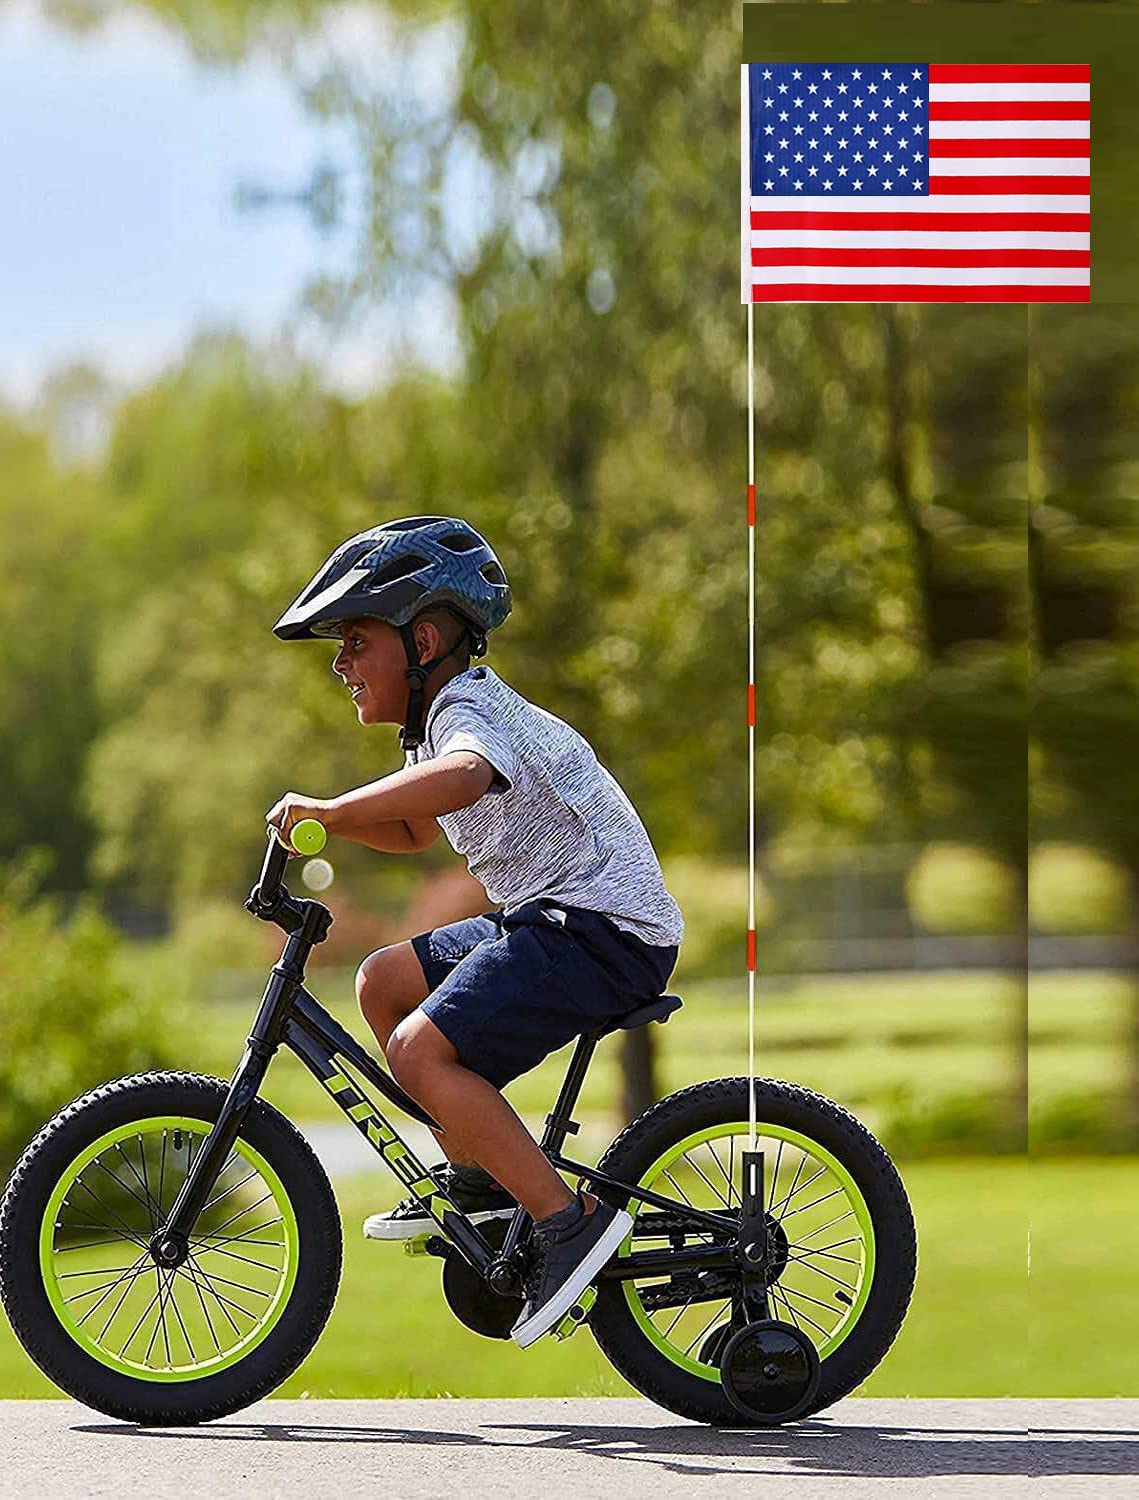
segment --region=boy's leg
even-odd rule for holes
[[[399,1024],[389,1039],[386,1057],[400,1084],[440,1122],[447,1135],[437,1137],[452,1160],[475,1160],[521,1203],[534,1220],[543,1219],[570,1206],[575,1199],[508,1102],[492,1084],[460,1063],[454,1046],[422,1011],[416,1011]]]
[[[411,942],[405,941],[372,953],[361,964],[356,977],[356,992],[361,1012],[386,1056],[392,1034],[400,1023],[413,1012],[430,991],[419,959]],[[443,1152],[452,1163],[465,1166],[475,1164],[475,1158],[463,1150],[456,1137],[441,1131],[432,1131]]]

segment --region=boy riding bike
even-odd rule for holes
[[[273,628],[279,639],[341,638],[332,668],[352,694],[361,724],[400,723],[405,768],[331,800],[286,793],[266,815],[283,843],[298,820],[315,816],[333,834],[387,852],[417,852],[443,832],[502,910],[443,926],[369,955],[356,976],[359,1003],[399,1083],[440,1123],[439,1142],[450,1162],[446,1191],[473,1220],[509,1215],[520,1202],[536,1223],[526,1301],[511,1336],[524,1348],[556,1324],[626,1237],[633,1219],[588,1193],[571,1193],[499,1090],[569,1041],[660,996],[676,963],[684,921],[665,885],[649,836],[625,793],[577,730],[508,687],[488,666],[470,666],[512,607],[506,575],[486,540],[464,521],[445,517],[416,517],[385,523],[340,545]],[[432,1227],[414,1196],[389,1214],[371,1216],[364,1233],[380,1239],[411,1238]]]

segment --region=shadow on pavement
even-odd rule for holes
[[[686,1475],[729,1473],[800,1473],[805,1477],[931,1478],[958,1475],[1013,1475],[1035,1477],[1139,1474],[1139,1432],[1110,1429],[1050,1429],[1019,1432],[1007,1429],[837,1425],[815,1419],[784,1429],[754,1430],[713,1429],[693,1425],[649,1427],[528,1422],[483,1424],[475,1432],[404,1428],[230,1422],[186,1428],[142,1428],[117,1423],[78,1425],[72,1430],[95,1434],[214,1442],[343,1443],[569,1450]]]

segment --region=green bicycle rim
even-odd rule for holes
[[[830,1172],[842,1188],[861,1232],[863,1259],[857,1292],[846,1314],[826,1337],[814,1341],[821,1361],[836,1350],[854,1328],[869,1298],[875,1263],[875,1239],[873,1223],[863,1195],[848,1170],[830,1152],[805,1135],[785,1127],[759,1123],[756,1137],[792,1145]],[[632,1279],[621,1282],[625,1299],[637,1323],[651,1343],[675,1365],[703,1379],[717,1383],[722,1379],[719,1367],[696,1360],[668,1340],[646,1312]],[[638,1185],[650,1189],[660,1174],[697,1147],[728,1136],[747,1135],[750,1127],[742,1121],[698,1131],[667,1149],[642,1175]],[[635,1226],[617,1251],[621,1257],[630,1254]],[[630,1203],[629,1210],[635,1216],[643,1205]],[[773,1180],[771,1200],[774,1204],[776,1184]],[[787,1316],[773,1310],[772,1316]]]
[[[240,1362],[271,1333],[286,1309],[295,1284],[299,1259],[299,1233],[295,1212],[279,1176],[262,1155],[243,1138],[238,1136],[234,1150],[261,1176],[280,1219],[285,1260],[282,1268],[265,1265],[263,1269],[281,1272],[277,1285],[271,1296],[258,1321],[231,1345],[206,1358],[163,1369],[114,1353],[100,1345],[70,1307],[66,1297],[55,1264],[54,1232],[63,1224],[57,1220],[69,1192],[92,1161],[125,1141],[158,1131],[180,1131],[192,1137],[208,1135],[213,1123],[185,1116],[161,1116],[135,1121],[108,1131],[83,1150],[66,1168],[47,1203],[41,1222],[39,1242],[40,1268],[46,1295],[62,1327],[83,1351],[107,1368],[141,1381],[162,1383],[187,1382],[209,1377]],[[197,1294],[214,1338],[218,1342],[202,1293],[203,1287],[219,1304],[215,1310],[221,1323],[222,1302],[236,1308],[242,1306],[207,1284],[211,1274],[197,1266],[195,1273],[175,1271],[165,1285],[172,1290],[179,1283],[180,1273]],[[159,1318],[163,1318],[169,1304],[180,1314],[173,1291],[165,1299],[161,1294],[161,1273],[152,1261],[129,1280],[127,1290],[144,1276],[156,1275]],[[200,1248],[201,1257],[219,1254],[217,1247]],[[183,1343],[194,1353],[183,1324]],[[134,1341],[134,1332],[124,1343],[123,1351]],[[130,1237],[120,1235],[121,1244],[130,1244]],[[261,1224],[241,1236],[268,1226]],[[121,1185],[131,1189],[131,1185],[123,1179]],[[164,1342],[170,1331],[164,1328]],[[79,1272],[68,1275],[99,1274]]]

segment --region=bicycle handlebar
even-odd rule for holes
[[[262,906],[271,906],[280,894],[281,882],[291,853],[279,839],[276,827],[270,826],[267,831],[268,839],[266,852],[258,881],[250,898]],[[327,836],[323,826],[317,819],[302,819],[289,831],[293,853],[315,854],[324,846]]]

